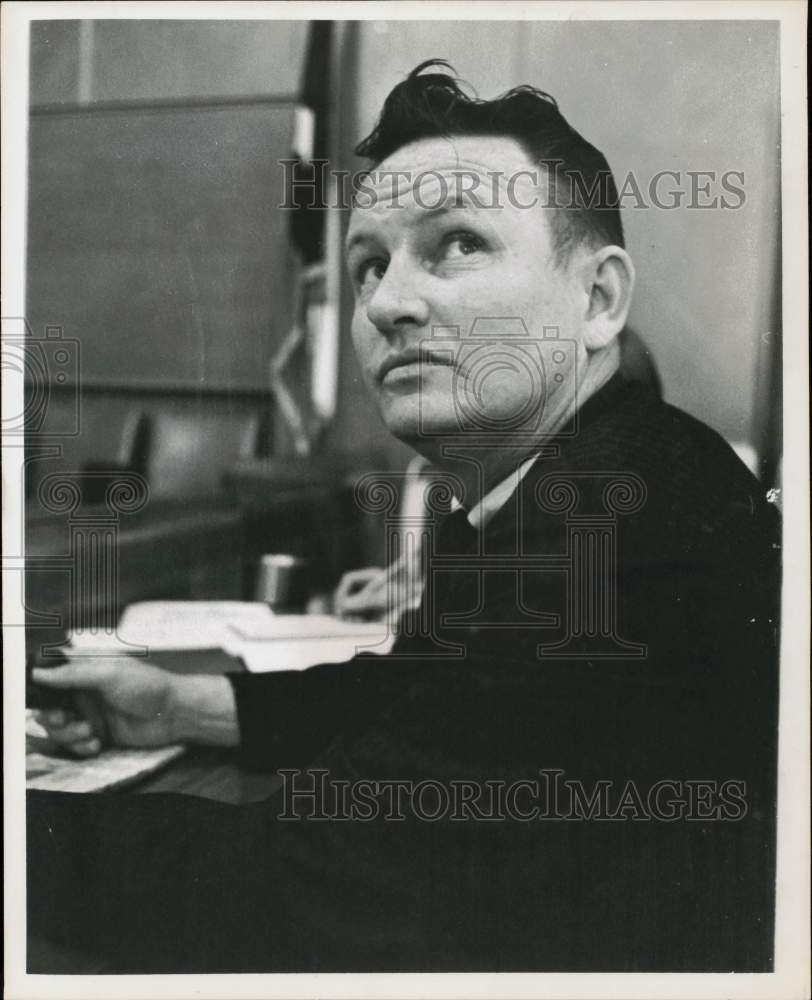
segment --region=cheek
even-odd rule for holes
[[[351,337],[355,354],[365,379],[367,379],[373,366],[376,348],[375,332],[366,319],[365,314],[356,308],[351,324]]]
[[[554,307],[554,299],[543,278],[520,269],[505,265],[487,274],[478,275],[463,288],[459,288],[453,304],[449,303],[459,317],[454,322],[469,330],[475,319],[501,317],[522,319],[532,334],[537,326],[556,325],[555,312],[561,312]]]

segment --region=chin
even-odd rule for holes
[[[419,451],[441,441],[444,436],[460,434],[455,414],[422,412],[417,395],[410,398],[403,398],[391,402],[382,409],[381,414],[386,427],[393,436]]]

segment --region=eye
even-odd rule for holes
[[[446,256],[449,258],[455,258],[473,255],[485,247],[485,243],[483,239],[472,232],[464,231],[458,231],[449,234],[445,237],[443,243],[446,250]]]
[[[386,272],[387,266],[387,261],[381,258],[369,258],[362,261],[355,270],[355,279],[358,286],[362,288],[381,280]]]

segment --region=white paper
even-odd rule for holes
[[[124,653],[126,644],[145,647],[158,651],[222,648],[230,635],[229,626],[234,625],[243,628],[263,628],[275,616],[265,603],[232,601],[150,601],[132,604],[125,610],[114,636],[87,632],[71,634],[71,648],[78,652],[109,650]]]
[[[232,627],[230,639],[225,647],[226,652],[241,658],[247,669],[252,672],[265,672],[277,670],[301,670],[323,662],[344,662],[362,651],[384,653],[391,649],[394,638],[383,621],[371,623],[348,621],[329,615],[276,615],[262,626]]]
[[[86,793],[97,792],[122,786],[150,774],[181,755],[185,748],[179,745],[172,745],[155,749],[106,749],[96,757],[77,759],[59,756],[56,746],[48,740],[45,732],[27,710],[26,717],[26,788],[34,790]]]

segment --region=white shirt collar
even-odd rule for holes
[[[468,523],[477,530],[482,530],[515,491],[539,455],[534,453],[492,489],[468,512]],[[589,397],[595,394],[612,378],[618,368],[619,347],[615,339],[610,345],[598,353],[592,362],[595,372],[589,392],[585,392],[586,385],[582,383],[579,409]],[[462,505],[453,498],[451,505],[452,510],[458,510]]]
[[[498,511],[502,508],[517,488],[537,458],[537,455],[531,455],[478,501],[468,513],[467,517],[470,525],[477,530],[481,531]],[[451,504],[453,510],[459,509],[461,505],[458,500],[454,499]]]

